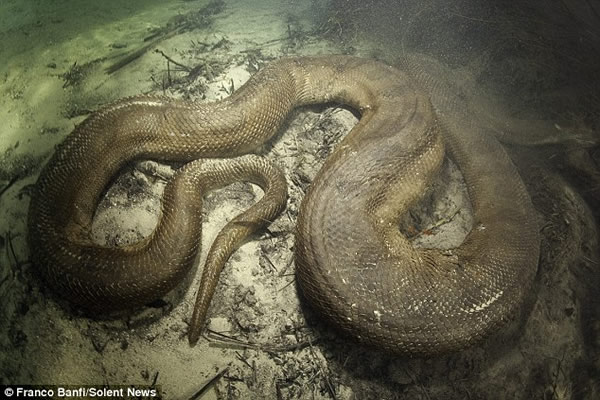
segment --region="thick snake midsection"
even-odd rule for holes
[[[29,213],[29,238],[34,262],[48,282],[71,301],[88,309],[108,311],[139,306],[160,297],[172,289],[189,270],[199,245],[201,192],[237,179],[249,180],[265,187],[265,196],[237,225],[225,230],[211,251],[216,266],[206,265],[202,286],[209,294],[199,295],[191,335],[196,339],[221,267],[241,239],[278,214],[286,198],[283,177],[269,164],[252,155],[206,167],[199,161],[186,166],[167,186],[160,220],[152,236],[130,247],[104,248],[92,242],[89,234],[95,208],[106,186],[124,165],[134,159],[150,158],[184,162],[206,157],[232,157],[251,152],[273,136],[292,108],[307,104],[336,102],[345,104],[362,114],[359,122],[340,143],[315,178],[303,202],[297,223],[296,257],[298,281],[309,302],[337,326],[365,342],[406,354],[434,354],[463,347],[486,334],[513,313],[528,291],[536,271],[539,241],[534,209],[516,169],[500,145],[491,138],[481,135],[468,124],[458,127],[437,118],[426,94],[418,88],[407,74],[379,62],[344,56],[285,58],[264,68],[228,99],[208,104],[190,103],[158,97],[136,97],[118,101],[94,113],[66,138],[40,175]],[[398,218],[420,197],[443,161],[445,143],[465,178],[473,205],[475,225],[460,248],[443,252],[413,248],[397,229]]]

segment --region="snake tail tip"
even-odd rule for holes
[[[199,339],[200,335],[200,330],[196,328],[192,327],[191,327],[189,331],[188,336],[189,345],[192,347],[194,347],[197,343]]]
[[[192,317],[189,324],[188,337],[189,343],[191,347],[195,346],[199,339],[201,335],[206,319],[206,309],[202,307],[196,307],[193,312]]]

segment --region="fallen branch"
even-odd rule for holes
[[[183,64],[177,62],[173,59],[167,55],[162,51],[158,49],[156,49],[155,52],[162,55],[165,59],[171,63],[180,67],[187,72],[190,72],[192,68],[189,67]]]
[[[124,57],[107,67],[105,70],[106,74],[111,74],[117,71],[127,65],[136,60],[146,53],[149,49],[153,47],[161,41],[165,40],[179,33],[179,30],[173,30],[155,38],[147,44],[140,48],[128,54]]]
[[[229,367],[225,367],[215,375],[203,384],[198,391],[195,392],[192,396],[187,399],[189,400],[195,400],[200,398],[208,390],[227,372]]]
[[[271,353],[291,352],[301,350],[309,346],[310,342],[307,341],[294,344],[278,346],[259,344],[251,342],[246,342],[208,329],[208,333],[203,336],[210,342],[208,346],[215,347],[220,347],[244,349],[250,349],[263,351]]]
[[[1,190],[0,188],[0,196],[2,196],[13,184],[17,182],[19,178],[18,176],[13,176],[9,181]]]
[[[167,25],[148,36],[143,39],[144,44],[142,47],[127,54],[122,58],[106,68],[105,71],[107,74],[111,74],[134,61],[143,55],[158,43],[173,36],[196,28],[202,26],[207,26],[211,21],[209,17],[222,11],[225,7],[223,0],[214,0],[199,10],[183,15],[179,15],[173,18]]]

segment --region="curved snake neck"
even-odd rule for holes
[[[201,202],[204,191],[241,179],[256,183],[266,189],[262,200],[224,227],[209,252],[190,328],[190,342],[196,342],[222,267],[241,240],[280,213],[286,201],[286,182],[278,168],[253,155],[211,163],[194,160],[181,169],[165,188],[161,217],[153,234],[135,245],[113,249],[92,243],[89,233],[95,208],[109,181],[132,159],[151,158],[184,162],[206,157],[230,157],[250,152],[272,137],[294,106],[339,101],[360,112],[361,119],[326,161],[303,200],[298,218],[295,252],[298,282],[310,303],[341,329],[364,342],[405,354],[434,354],[462,348],[487,334],[515,312],[530,287],[536,271],[539,243],[534,209],[516,169],[500,145],[465,122],[461,127],[436,118],[428,98],[405,73],[376,61],[344,56],[284,58],[264,68],[229,98],[210,104],[189,103],[165,98],[144,96],[125,99],[102,108],[80,124],[62,144],[41,173],[29,210],[29,238],[33,260],[49,284],[69,300],[85,308],[104,312],[143,305],[166,294],[188,273],[197,252],[201,225]],[[398,217],[420,197],[443,161],[445,143],[465,178],[474,211],[474,227],[460,247],[445,252],[413,248],[397,229]]]

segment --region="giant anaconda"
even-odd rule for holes
[[[249,155],[209,164],[194,160],[207,157],[232,157],[251,152],[273,136],[293,107],[317,103],[343,103],[360,113],[360,120],[326,161],[307,192],[298,216],[295,252],[298,282],[310,303],[339,328],[366,343],[404,354],[428,355],[459,349],[484,336],[513,314],[529,290],[536,271],[539,251],[538,230],[533,207],[519,174],[500,144],[474,129],[457,130],[436,115],[429,100],[406,73],[379,62],[347,56],[322,56],[281,59],[262,69],[229,98],[210,104],[191,103],[160,97],[139,96],[115,102],[92,114],[68,136],[42,171],[32,199],[29,216],[29,239],[34,262],[48,282],[62,295],[84,308],[103,312],[139,306],[159,298],[176,286],[189,270],[198,249],[201,221],[201,202],[204,190],[240,179],[257,183],[265,189],[264,197],[248,211],[228,224],[210,249],[190,329],[191,343],[198,338],[221,268],[241,240],[265,222],[274,218],[286,202],[285,181],[279,171],[257,156]],[[131,160],[148,158],[190,162],[166,185],[161,216],[153,235],[135,245],[117,248],[101,247],[90,240],[90,228],[96,205],[111,179]],[[460,247],[447,251],[414,248],[398,229],[399,216],[421,196],[444,159],[444,143],[464,176],[474,211],[474,227]]]

